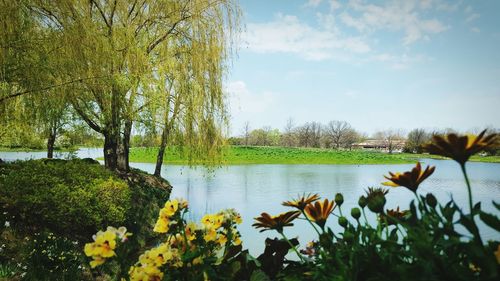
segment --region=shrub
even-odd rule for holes
[[[46,228],[59,235],[70,235],[77,239],[82,238],[109,224],[124,224],[126,217],[126,213],[130,208],[131,192],[126,182],[120,179],[116,175],[97,164],[93,165],[81,160],[66,161],[62,160],[32,160],[24,162],[20,161],[0,166],[0,205],[3,211],[7,212],[15,218],[12,222],[16,229],[23,229],[27,232],[38,232]]]
[[[81,244],[88,241],[89,236],[108,225],[113,224],[125,225],[135,233],[128,243],[127,250],[122,252],[122,256],[133,256],[147,245],[156,244],[157,238],[152,230],[158,211],[169,196],[169,185],[167,181],[159,179],[134,169],[129,173],[117,173],[107,170],[96,161],[91,159],[71,160],[43,159],[0,164],[0,248],[0,265],[11,268],[14,264],[16,278],[22,275],[31,280],[85,280],[92,277],[82,258]],[[49,241],[50,243],[41,245],[33,241]],[[64,260],[53,260],[53,256],[62,256]],[[65,262],[69,260],[69,253],[73,258],[71,264]],[[49,240],[40,237],[50,237]]]

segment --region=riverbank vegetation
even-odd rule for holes
[[[340,150],[309,148],[273,147],[247,146],[231,146],[224,149],[222,163],[229,165],[258,164],[343,164],[350,165],[373,164],[396,164],[413,163],[418,160],[426,158],[441,159],[447,159],[444,157],[427,154],[396,153],[390,154],[379,151],[367,150]],[[130,156],[130,161],[134,162],[151,163],[155,163],[157,154],[157,148],[136,147],[131,149]],[[164,162],[168,164],[181,165],[187,165],[189,162],[182,150],[174,147],[169,147],[165,154]],[[480,156],[476,155],[470,160],[481,162],[500,163],[500,156]],[[197,164],[204,164],[202,161]]]

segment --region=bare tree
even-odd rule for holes
[[[422,145],[426,142],[430,140],[430,134],[425,131],[424,129],[414,129],[408,133],[407,140],[406,145],[405,143],[404,151],[412,153],[422,153]]]
[[[402,149],[403,143],[403,133],[401,129],[391,129],[387,130],[378,132],[375,134],[375,138],[382,140],[385,147],[389,153],[392,153],[393,151]]]
[[[344,133],[345,134],[342,141],[342,145],[344,148],[348,148],[350,151],[352,148],[353,144],[358,142],[361,138],[360,134],[355,130],[351,128]]]
[[[345,139],[347,135],[352,129],[351,125],[345,121],[331,121],[326,125],[325,129],[325,133],[327,139],[328,137],[328,143],[332,144],[338,150],[345,140],[343,139]]]
[[[244,124],[243,130],[243,134],[244,142],[245,146],[249,146],[248,145],[250,134],[250,126],[248,121],[247,120]]]
[[[321,124],[317,122],[309,122],[297,128],[298,145],[302,147],[320,147],[321,145]]]
[[[291,147],[296,145],[296,138],[294,130],[295,124],[294,126],[294,122],[292,118],[289,118],[287,121],[286,125],[285,125],[283,133],[281,137],[281,143],[282,145],[287,147]]]

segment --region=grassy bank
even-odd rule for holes
[[[263,147],[246,147],[234,146],[226,149],[224,158],[225,164],[235,165],[242,164],[391,164],[410,163],[415,160],[401,154],[393,154],[393,155],[377,152],[356,150],[350,151],[339,151],[323,149],[301,148]],[[131,148],[130,161],[133,162],[154,163],[156,160],[157,152],[157,148]],[[165,163],[170,164],[187,164],[187,159],[183,157],[181,152],[175,149],[169,149],[165,156]]]
[[[439,160],[445,160],[450,158],[448,158],[436,155],[424,154],[414,154],[404,153],[399,155],[407,159],[414,160],[425,158],[427,158]],[[474,162],[495,163],[500,163],[500,156],[485,156],[473,155],[469,161]]]
[[[0,152],[43,152],[48,150],[45,148],[39,148],[19,147],[8,147],[0,146]],[[56,152],[71,152],[76,151],[80,148],[76,147],[55,147],[54,150]]]
[[[389,154],[376,151],[357,150],[347,151],[339,151],[326,149],[304,148],[264,147],[255,147],[233,146],[226,149],[224,159],[224,163],[229,165],[250,164],[396,164],[413,163],[418,159],[424,158],[441,159],[447,159],[443,157],[424,154],[411,154],[403,153]],[[157,148],[132,148],[130,155],[130,162],[155,163],[157,154]],[[179,150],[170,148],[166,151],[165,160],[165,164],[186,164],[187,160]],[[495,163],[500,163],[500,156],[473,156],[472,161]]]

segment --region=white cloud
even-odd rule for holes
[[[232,115],[246,113],[253,114],[260,113],[264,112],[270,108],[274,101],[274,94],[271,92],[265,92],[257,94],[250,91],[244,81],[233,81],[228,83],[226,87],[226,91],[229,95],[229,101],[231,113]]]
[[[309,60],[322,60],[340,56],[342,52],[355,53],[365,53],[370,52],[371,48],[361,37],[343,37],[333,28],[326,26],[322,28],[315,28],[306,23],[302,22],[295,16],[278,14],[273,21],[265,23],[251,23],[247,25],[247,31],[243,37],[248,44],[248,48],[254,52],[263,53],[292,53],[297,54]]]
[[[382,53],[380,54],[374,55],[369,58],[370,61],[375,61],[382,62],[388,64],[392,68],[398,70],[407,69],[413,64],[429,60],[429,58],[423,55],[415,55],[411,56],[407,54],[399,55],[394,55],[386,53]]]
[[[330,0],[329,2],[330,6],[330,10],[333,11],[340,9],[342,6],[338,0]]]
[[[465,7],[464,12],[466,16],[465,21],[467,23],[469,23],[479,18],[480,18],[480,14],[475,12],[473,8],[469,5],[470,6]]]
[[[321,0],[308,0],[306,4],[304,5],[307,6],[312,7],[316,7],[323,1]]]
[[[339,16],[341,20],[346,26],[355,28],[360,32],[372,32],[380,30],[404,31],[403,43],[407,45],[411,44],[419,40],[428,39],[430,34],[436,34],[444,31],[449,28],[438,20],[425,18],[420,13],[420,9],[429,9],[432,3],[429,1],[424,2],[408,1],[399,1],[387,2],[382,5],[368,4],[359,0],[351,0],[349,3],[352,12],[345,12]]]
[[[480,33],[480,29],[477,27],[472,27],[470,30],[475,33]]]

